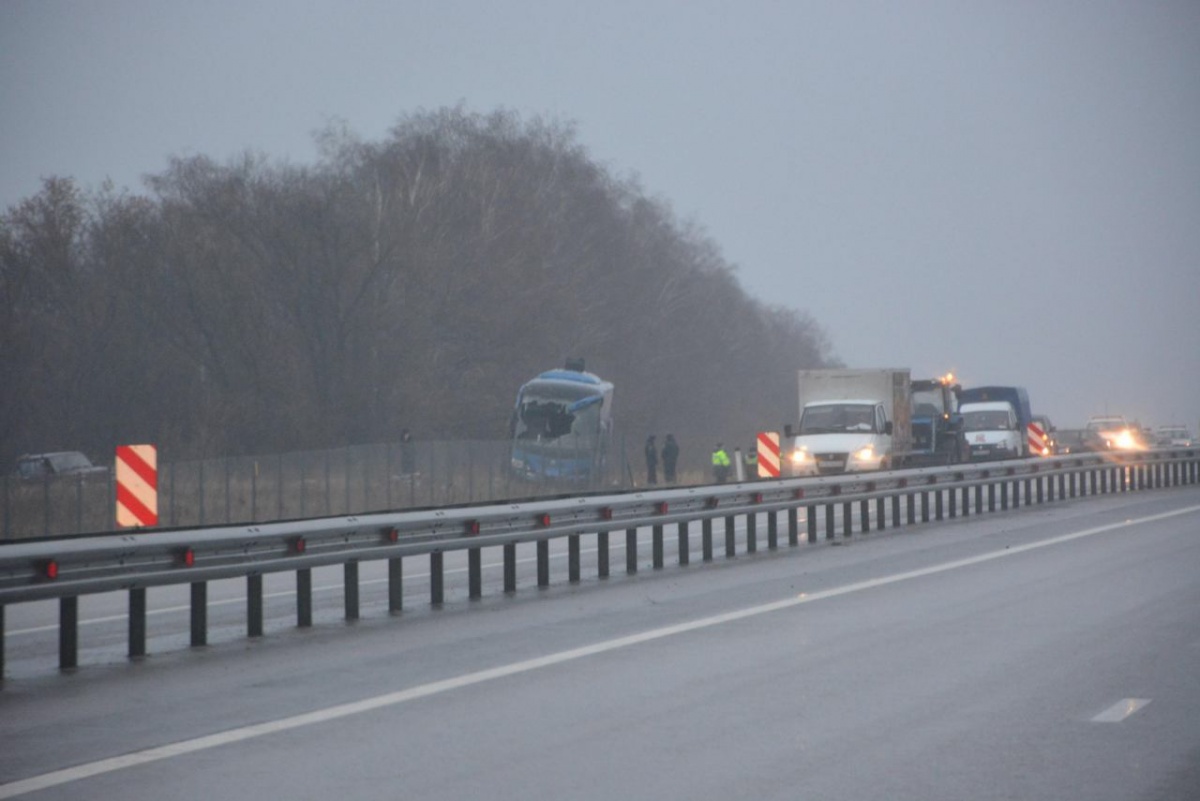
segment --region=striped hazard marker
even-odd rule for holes
[[[1032,455],[1050,455],[1046,451],[1047,446],[1045,432],[1037,423],[1031,422],[1027,426],[1027,438],[1028,452]]]
[[[780,474],[780,435],[776,432],[758,432],[757,437],[757,453],[758,477],[763,478],[778,478]]]
[[[116,523],[122,527],[135,527],[154,526],[158,524],[157,481],[157,465],[156,448],[152,445],[123,445],[116,448]]]

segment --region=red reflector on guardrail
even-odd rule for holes
[[[544,527],[550,526],[551,522],[551,516],[548,514],[542,514],[538,519],[539,524]]]
[[[600,509],[600,518],[603,520],[613,520],[613,511],[611,507],[605,507]]]
[[[803,499],[805,494],[803,488],[797,488],[794,492],[794,497],[797,499]]]
[[[472,520],[467,522],[466,527],[466,531],[468,535],[476,535],[480,533],[481,527],[479,520]]]
[[[187,567],[192,567],[195,563],[195,556],[193,548],[186,548],[182,554],[181,559],[182,563]]]
[[[297,553],[304,553],[306,549],[306,540],[302,537],[298,537],[293,541],[292,546],[293,550]]]
[[[390,542],[393,543],[397,542],[399,538],[399,532],[397,528],[393,527],[388,527],[385,532],[386,539]]]
[[[43,574],[48,579],[57,579],[59,571],[57,560],[48,560],[43,567]]]
[[[665,502],[660,502],[657,506],[657,510],[659,514],[666,514],[669,508],[668,503],[664,501]]]

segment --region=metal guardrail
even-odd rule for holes
[[[1062,499],[1200,483],[1200,450],[1180,449],[1122,453],[1092,454],[810,478],[798,478],[494,504],[210,528],[182,529],[0,544],[0,678],[3,674],[4,605],[59,598],[59,663],[63,669],[78,665],[78,597],[87,594],[124,590],[129,592],[129,656],[146,654],[146,588],[188,584],[191,588],[191,644],[207,643],[207,581],[243,576],[247,579],[248,636],[263,634],[263,574],[293,570],[297,577],[297,624],[312,626],[312,568],[343,564],[345,617],[359,617],[358,565],[364,561],[388,561],[388,611],[402,609],[402,558],[426,555],[430,560],[431,604],[444,603],[444,552],[467,550],[469,597],[482,596],[482,548],[502,548],[504,592],[516,592],[516,545],[536,542],[538,587],[550,585],[549,540],[568,537],[568,581],[580,582],[580,537],[596,535],[598,577],[609,576],[609,533],[626,532],[626,572],[637,572],[638,529],[650,528],[654,568],[664,567],[664,527],[677,526],[679,564],[688,565],[692,555],[691,523],[700,523],[700,558],[713,560],[713,520],[724,520],[725,557],[736,557],[735,519],[746,517],[746,553],[758,550],[758,516],[767,515],[767,548],[778,548],[780,513],[785,514],[789,546],[800,544],[799,509],[806,509],[806,541],[816,543],[820,510],[826,539],[836,538],[836,506],[842,506],[842,537],[853,535],[853,504],[859,504],[859,532],[870,531],[873,501],[875,528],[892,527],[973,514],[1002,510]]]

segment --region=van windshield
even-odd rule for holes
[[[963,412],[964,429],[968,431],[1009,430],[1013,428],[1011,416],[1008,412],[1000,410],[981,410]]]
[[[799,434],[846,433],[877,433],[875,423],[875,407],[868,404],[827,404],[805,408],[800,424]]]

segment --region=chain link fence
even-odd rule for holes
[[[624,441],[617,441],[605,475],[590,484],[531,483],[510,471],[511,445],[510,441],[411,441],[262,456],[230,457],[192,461],[160,462],[158,472],[159,528],[238,524],[538,497],[572,492],[628,489],[646,484],[640,444],[631,450]],[[30,482],[11,476],[3,479],[0,531],[4,540],[115,531],[115,489],[113,475],[62,477]],[[678,485],[704,482],[706,454],[684,454],[679,463]]]

